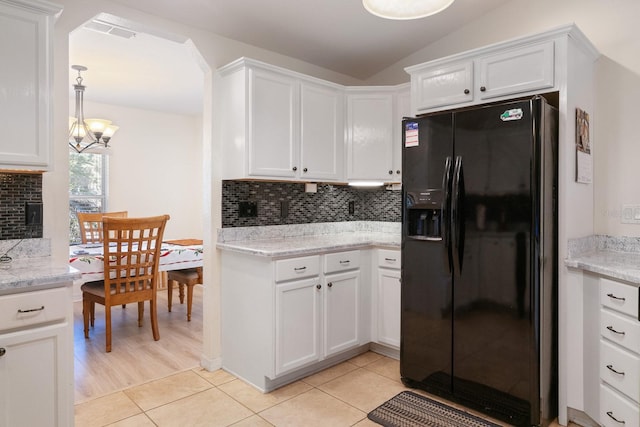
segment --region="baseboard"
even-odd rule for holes
[[[571,408],[567,408],[567,413],[569,421],[584,427],[598,427],[601,425],[595,421],[588,415],[582,411]]]
[[[202,355],[201,358],[200,364],[202,368],[206,369],[208,371],[214,371],[220,369],[222,366],[222,359],[219,357],[212,359],[208,358],[204,355]]]
[[[400,359],[400,353],[398,348],[391,347],[386,345],[372,342],[370,345],[370,350],[376,353],[398,360]]]

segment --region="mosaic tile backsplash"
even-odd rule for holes
[[[29,202],[38,203],[42,203],[42,174],[0,173],[0,240],[18,239],[27,238],[41,238],[43,234],[43,230],[41,225],[25,225],[25,203]]]
[[[368,221],[401,222],[401,191],[391,191],[381,187],[373,189],[356,188],[343,185],[317,184],[317,193],[306,193],[304,183],[291,183],[223,180],[222,191],[222,227],[238,227],[295,224],[353,221]],[[246,201],[257,202],[257,217],[239,217],[239,204]],[[349,212],[349,202],[353,202],[353,214]]]

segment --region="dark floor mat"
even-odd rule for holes
[[[448,406],[436,401],[409,391],[403,391],[369,413],[367,418],[385,427],[499,427],[498,425],[462,411]]]

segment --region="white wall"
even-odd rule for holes
[[[640,75],[632,71],[609,58],[603,57],[597,63],[596,110],[598,125],[595,129],[594,138],[598,145],[598,149],[594,158],[595,204],[594,214],[595,218],[595,233],[606,234],[617,236],[631,236],[640,237],[640,224],[621,224],[621,209],[624,204],[640,205],[640,134],[637,129],[640,115]]]
[[[85,101],[84,110],[87,116],[108,118],[121,127],[110,142],[108,210],[115,211],[127,210],[130,216],[149,216],[167,214],[171,216],[165,231],[165,239],[203,238],[203,207],[202,125],[199,116],[181,115]]]

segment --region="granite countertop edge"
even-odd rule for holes
[[[368,233],[345,233],[332,235],[302,236],[257,240],[245,240],[229,242],[217,242],[217,248],[224,250],[258,256],[277,258],[310,255],[325,252],[376,247],[395,249],[400,249],[400,236],[392,233]]]
[[[76,269],[63,262],[54,262],[51,257],[33,257],[35,258],[16,259],[7,264],[0,264],[0,296],[4,295],[48,289],[67,286],[71,286],[74,280],[81,278],[80,272]]]
[[[575,257],[566,259],[565,264],[567,267],[599,274],[610,278],[623,280],[640,286],[640,253],[632,252],[620,252],[596,250],[596,251],[585,253]]]

